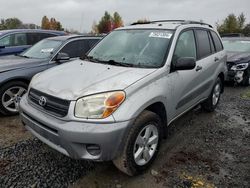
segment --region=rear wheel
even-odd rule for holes
[[[213,112],[217,106],[219,102],[222,90],[222,83],[220,78],[217,78],[216,82],[209,97],[206,101],[201,104],[203,109],[208,112]]]
[[[22,96],[26,93],[28,85],[26,83],[19,81],[11,81],[2,86],[1,85],[0,94],[0,101],[1,99],[0,106],[0,112],[5,115],[14,115],[18,113],[19,107],[19,103]]]
[[[131,176],[138,174],[147,169],[151,164],[154,160],[157,154],[160,145],[161,137],[161,121],[158,115],[152,112],[148,111],[144,111],[135,121],[129,133],[123,150],[121,155],[116,159],[113,162],[118,169],[127,174]]]

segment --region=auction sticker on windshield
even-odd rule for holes
[[[55,49],[51,48],[46,48],[48,49],[43,49],[42,48],[41,53],[49,53],[53,51]]]
[[[170,39],[172,35],[172,33],[159,31],[154,31],[156,32],[151,32],[149,36],[150,37],[159,38],[163,38]]]

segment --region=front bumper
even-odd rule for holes
[[[243,71],[238,71],[236,70],[234,71],[231,70],[227,72],[226,82],[227,81],[233,81],[238,83],[242,82],[244,73],[244,69]]]
[[[28,103],[27,95],[22,98],[20,105],[20,114],[21,120],[25,126],[32,134],[45,143],[56,150],[66,155],[76,159],[83,159],[99,161],[105,161],[114,159],[118,155],[121,150],[123,143],[123,139],[126,131],[131,121],[108,123],[95,123],[65,120],[59,119],[42,112],[33,106]],[[90,145],[98,145],[100,148],[100,153],[92,155],[87,148]]]

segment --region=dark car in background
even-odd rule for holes
[[[24,52],[20,54],[16,55],[4,56],[0,59],[0,112],[5,115],[13,115],[18,113],[18,107],[20,99],[27,90],[29,82],[34,75],[42,71],[75,59],[83,55],[89,51],[102,37],[95,36],[66,35],[68,36],[61,36],[44,39],[33,46]]]
[[[250,37],[224,37],[226,38],[222,38],[222,40],[224,47],[227,52],[227,62],[228,74],[226,80],[246,86],[248,86],[250,81],[249,79],[250,77]]]
[[[39,41],[46,38],[51,37],[66,35],[66,33],[62,31],[47,30],[37,29],[14,29],[12,30],[1,30],[0,33],[0,56],[14,54],[20,53],[22,52]]]

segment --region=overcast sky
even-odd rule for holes
[[[233,13],[237,15],[243,12],[247,18],[247,22],[250,22],[250,0],[1,0],[0,13],[0,18],[16,17],[20,19],[25,23],[34,23],[40,26],[41,22],[41,18],[45,15],[49,17],[54,17],[61,22],[64,28],[71,29],[71,28],[82,32],[85,31],[90,31],[94,20],[98,22],[103,15],[105,11],[112,13],[116,11],[121,15],[124,21],[125,25],[140,19],[145,18],[152,20],[163,19],[175,19],[202,20],[213,25],[218,21],[223,20],[229,13]]]

